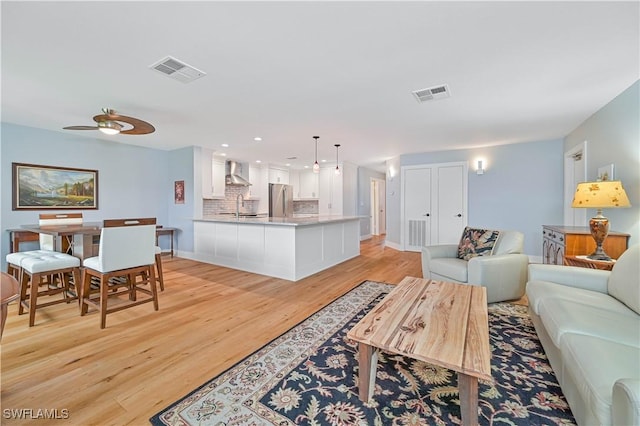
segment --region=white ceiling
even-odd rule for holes
[[[319,135],[319,158],[335,162],[335,143],[341,143],[340,159],[379,169],[386,159],[403,154],[562,138],[640,77],[640,2],[337,2],[2,2],[2,121],[89,137],[168,150],[193,145],[207,146],[234,159],[285,164],[287,157],[299,157],[291,166],[311,165],[314,157],[314,135]],[[157,131],[151,135],[106,137],[97,131],[62,131],[65,125],[94,125],[92,118],[104,107],[151,122]],[[168,54],[208,73],[205,77],[184,85],[148,68]],[[448,83],[452,97],[419,105],[411,91]]]

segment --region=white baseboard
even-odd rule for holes
[[[391,242],[387,240],[385,240],[385,247],[388,247],[399,251],[403,251],[401,245],[397,243]]]
[[[368,234],[366,235],[361,235],[360,237],[360,241],[364,241],[365,240],[370,239],[372,238],[372,234]]]

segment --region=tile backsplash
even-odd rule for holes
[[[214,215],[224,213],[236,213],[236,201],[239,194],[248,197],[249,187],[241,186],[227,185],[225,188],[225,199],[207,199],[203,200],[203,215],[206,216]],[[258,200],[245,200],[244,202],[240,201],[240,213],[252,214],[257,212],[258,206]]]
[[[319,214],[319,205],[318,200],[302,200],[298,201],[294,200],[294,214]]]
[[[236,213],[236,198],[240,193],[246,198],[249,192],[249,187],[228,185],[225,188],[225,199],[203,199],[203,217],[225,213]],[[317,200],[294,200],[294,214],[318,214],[319,210],[319,205]],[[251,214],[259,213],[258,208],[259,200],[245,200],[244,205],[240,203],[240,213]],[[268,200],[264,203],[268,206]],[[264,212],[268,211],[265,208]]]

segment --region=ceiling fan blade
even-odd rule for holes
[[[155,130],[154,126],[149,123],[139,119],[131,117],[121,115],[114,113],[106,114],[97,115],[92,118],[97,122],[110,121],[123,122],[128,124],[133,127],[130,129],[121,131],[120,134],[141,135],[146,134],[153,133]]]
[[[63,129],[70,130],[96,130],[99,128],[96,126],[66,126],[68,127],[63,127]]]

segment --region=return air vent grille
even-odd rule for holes
[[[168,56],[150,66],[150,68],[170,78],[186,83],[193,81],[206,75],[206,73],[179,60],[170,56]]]
[[[442,84],[444,85],[434,86],[434,87],[417,90],[412,92],[416,99],[420,103],[432,100],[442,99],[450,97],[450,92],[447,84]]]
[[[409,220],[408,223],[409,228],[408,231],[408,242],[409,246],[416,246],[420,247],[426,245],[426,221],[422,220]]]

